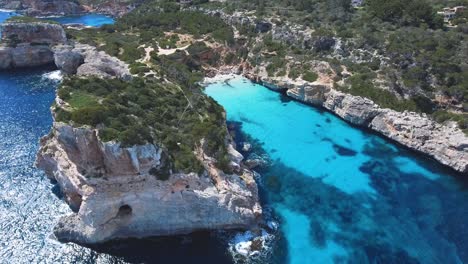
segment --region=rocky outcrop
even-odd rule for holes
[[[78,67],[84,63],[84,55],[79,52],[74,51],[70,49],[66,49],[56,48],[54,54],[54,62],[58,69],[62,70],[63,73],[68,74],[76,74],[77,72]]]
[[[16,44],[21,43],[28,43],[37,45],[40,44],[46,45],[64,43],[67,41],[66,34],[64,30],[61,26],[57,24],[37,22],[26,23],[18,22],[14,22],[12,23],[5,23],[1,25],[2,31],[2,41],[8,43]]]
[[[27,44],[21,44],[14,48],[6,47],[0,47],[0,69],[22,68],[27,67],[34,67],[53,63],[54,59],[53,53],[48,46],[38,45],[40,46],[34,46]]]
[[[65,32],[60,25],[54,24],[36,22],[28,23],[16,23],[7,23],[2,26],[3,30],[2,41],[8,44],[7,46],[0,46],[0,70],[25,67],[32,67],[49,64],[54,64],[66,74],[75,74],[83,76],[89,76],[91,75],[106,78],[115,77],[127,80],[132,78],[127,64],[91,46],[77,43],[68,43]]]
[[[250,171],[243,169],[237,174],[228,175],[214,167],[214,160],[203,154],[203,151],[198,152],[198,157],[202,160],[206,170],[203,174],[189,173],[171,173],[167,180],[159,175],[164,173],[167,153],[160,147],[152,144],[122,148],[117,142],[102,142],[96,130],[89,128],[75,128],[63,123],[54,123],[52,132],[41,140],[41,146],[37,159],[37,166],[58,182],[69,204],[76,209],[77,213],[62,218],[54,230],[55,235],[62,241],[71,241],[81,243],[96,243],[118,238],[184,234],[200,230],[249,228],[254,226],[261,214],[256,184]],[[240,162],[240,154],[231,148],[230,152],[236,162]]]
[[[426,116],[410,112],[399,112],[387,109],[384,109],[369,123],[369,127],[387,137],[413,149],[429,155],[433,157],[441,163],[463,173],[468,174],[468,138],[456,125],[450,126],[440,124],[430,119]]]
[[[339,116],[352,124],[369,128],[394,141],[433,158],[439,162],[463,174],[468,175],[468,137],[456,125],[452,126],[439,124],[427,116],[409,112],[398,112],[393,110],[381,108],[372,101],[363,97],[351,95],[334,89],[332,80],[334,76],[329,73],[334,71],[323,63],[314,63],[314,70],[320,75],[316,82],[294,82],[279,78],[273,78],[255,73],[256,70],[248,67],[243,67],[245,76],[253,81],[258,82],[276,91],[285,91],[287,95],[299,101],[316,106],[323,107]]]
[[[76,43],[72,45],[61,45],[54,47],[54,60],[57,67],[67,74],[75,74],[82,76],[95,76],[105,78],[117,77],[126,80],[130,79],[131,77],[128,65],[117,58],[113,57],[102,51],[98,51],[95,47],[85,44]]]
[[[66,36],[64,30],[60,25],[45,23],[6,23],[2,25],[2,42],[8,44],[0,47],[0,70],[10,69],[14,68],[33,67],[50,64],[54,63],[54,55],[50,46],[66,42]]]

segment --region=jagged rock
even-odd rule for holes
[[[323,103],[323,107],[333,112],[345,120],[353,124],[358,125],[366,125],[380,112],[380,108],[372,101],[363,97],[355,96],[343,93],[335,90],[331,90],[327,95],[326,101]]]
[[[65,33],[63,29],[60,25],[45,23],[7,23],[2,26],[2,41],[11,45],[0,47],[0,57],[2,60],[0,63],[0,70],[15,68],[32,67],[50,64],[54,63],[54,54],[50,47],[52,45],[63,43],[67,41]]]
[[[318,83],[312,83],[305,85],[297,86],[293,88],[287,90],[287,95],[297,100],[311,104],[317,106],[321,106],[325,102],[327,93],[332,89],[327,85],[323,85]]]
[[[0,47],[0,69],[7,69],[11,68],[12,63],[12,59],[11,48],[7,47]]]
[[[84,63],[84,57],[81,53],[71,50],[59,48],[56,48],[54,54],[54,61],[56,66],[65,73],[68,74],[76,74],[78,67]]]
[[[104,78],[108,78],[117,77],[122,79],[127,80],[131,79],[131,76],[128,65],[116,58],[109,55],[102,51],[97,51],[96,48],[89,45],[81,44],[77,44],[73,50],[73,52],[81,53],[84,58],[84,63],[80,65],[77,69],[77,75],[86,76],[96,76]]]
[[[17,43],[42,44],[54,44],[65,43],[67,40],[66,35],[64,30],[61,25],[56,24],[36,22],[31,23],[5,23],[1,26],[2,30],[2,41],[7,43],[13,40]]]
[[[244,170],[240,174],[226,175],[215,167],[212,159],[200,152],[206,172],[201,175],[193,173],[171,173],[168,180],[160,180],[157,175],[164,166],[166,153],[160,147],[150,144],[125,148],[114,142],[105,143],[100,141],[96,131],[88,128],[75,128],[62,123],[54,123],[52,132],[41,140],[41,146],[37,159],[37,166],[57,181],[69,203],[77,208],[77,213],[62,218],[53,231],[60,241],[71,241],[81,243],[96,243],[119,238],[182,234],[209,229],[245,229],[254,226],[261,214],[261,208],[259,204],[257,186],[250,171]]]

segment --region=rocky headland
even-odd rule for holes
[[[53,231],[59,240],[90,244],[117,238],[159,236],[164,235],[184,234],[202,230],[227,229],[248,229],[254,227],[262,213],[258,199],[257,186],[250,171],[245,169],[239,169],[237,173],[229,175],[216,168],[213,159],[204,154],[202,149],[196,151],[206,170],[201,175],[196,173],[173,173],[164,181],[154,175],[167,165],[166,152],[159,146],[151,144],[123,148],[118,142],[102,142],[96,130],[84,127],[74,127],[63,123],[55,122],[50,134],[42,139],[37,159],[37,166],[42,169],[53,179],[57,181],[68,203],[78,212],[62,218]],[[243,157],[230,146],[232,163],[240,163]]]

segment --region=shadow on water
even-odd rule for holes
[[[90,246],[90,248],[100,253],[108,254],[128,263],[232,263],[231,257],[226,249],[227,245],[218,238],[216,234],[208,232],[199,232],[187,236],[159,237],[140,239],[132,239],[118,240],[97,245]]]

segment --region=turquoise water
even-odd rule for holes
[[[421,158],[377,136],[355,128],[329,113],[291,100],[262,86],[239,77],[228,81],[211,84],[206,87],[206,93],[226,108],[228,121],[242,133],[235,136],[238,144],[248,135],[258,142],[272,161],[272,165],[259,171],[261,175],[262,196],[264,207],[272,209],[280,224],[280,233],[273,258],[266,262],[291,263],[459,263],[468,262],[468,234],[465,223],[468,216],[468,194],[466,183],[432,161]]]
[[[99,27],[99,26],[107,24],[112,24],[114,23],[114,19],[112,17],[100,14],[86,14],[84,15],[73,16],[57,17],[49,17],[45,19],[50,20],[52,20],[58,22],[62,24],[81,24],[89,26]]]

